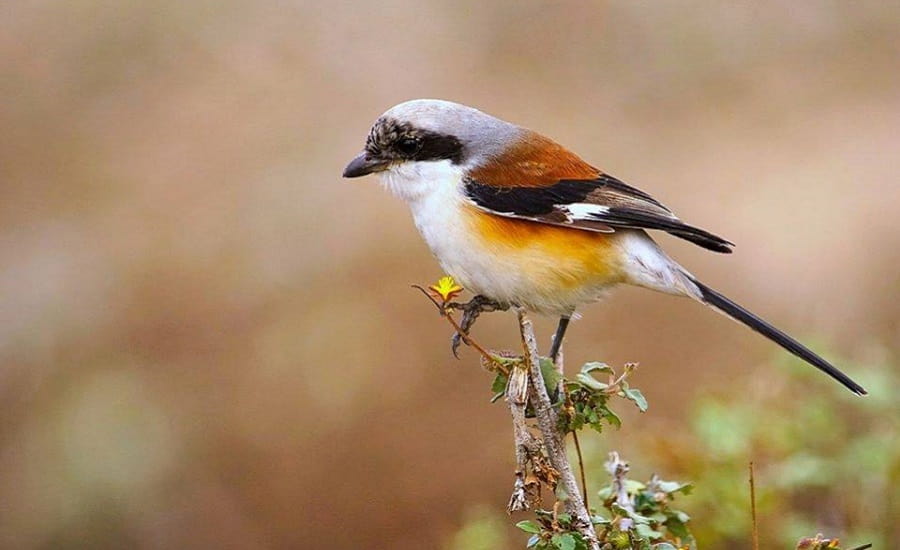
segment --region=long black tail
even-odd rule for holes
[[[786,334],[716,291],[708,287],[691,277],[691,280],[701,292],[703,302],[747,326],[778,344],[791,353],[811,364],[838,381],[857,395],[867,395],[866,390],[841,371],[807,348]]]

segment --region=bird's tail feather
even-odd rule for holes
[[[691,296],[732,319],[741,323],[776,343],[788,351],[819,369],[839,382],[857,395],[866,395],[867,391],[844,373],[785,333],[718,292],[701,283],[687,273],[682,272],[699,291],[696,295],[691,291]]]

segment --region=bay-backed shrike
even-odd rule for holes
[[[369,133],[364,150],[344,169],[343,177],[351,178],[377,173],[386,187],[409,204],[417,227],[444,270],[465,287],[501,307],[520,306],[535,312],[561,316],[550,355],[556,357],[569,319],[579,306],[599,300],[608,289],[624,283],[695,299],[748,326],[839,381],[857,395],[867,392],[841,371],[780,330],[699,281],[660,249],[644,230],[661,230],[715,252],[730,253],[733,244],[713,234],[685,223],[652,196],[598,170],[557,143],[537,133],[460,104],[438,100],[412,100],[393,107],[376,120]]]

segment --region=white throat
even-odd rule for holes
[[[437,161],[427,161],[405,162],[394,166],[378,174],[381,183],[395,195],[411,204],[415,203],[434,195],[442,195],[446,193],[457,194],[462,183],[463,169],[459,166],[453,165],[450,160],[441,160]]]
[[[468,275],[471,269],[481,270],[484,266],[471,263],[473,258],[478,259],[477,245],[473,242],[471,232],[465,222],[461,208],[464,201],[463,182],[463,168],[447,160],[404,163],[380,173],[381,182],[394,193],[409,204],[415,225],[446,273],[453,275],[463,284],[469,285],[475,280]]]

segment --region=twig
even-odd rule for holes
[[[759,550],[759,539],[757,518],[754,473],[754,465],[751,460],[749,463],[749,479],[751,503],[752,535],[752,546],[753,550]]]
[[[582,495],[585,507],[589,512],[590,509],[584,464],[582,453],[577,433],[577,431],[572,431],[573,440],[575,444],[576,452],[578,459],[579,470],[582,488]]]
[[[596,533],[588,511],[582,498],[566,454],[565,445],[562,435],[558,428],[558,417],[553,407],[541,373],[539,358],[533,326],[523,308],[516,308],[526,361],[530,371],[530,396],[546,451],[551,464],[560,473],[560,482],[567,495],[565,506],[573,518],[573,522],[592,550],[600,550]]]
[[[443,304],[434,299],[428,291],[419,285],[410,285],[423,293],[438,309],[442,317],[446,318],[465,344],[474,348],[491,364],[503,371],[502,365],[485,349],[473,339],[466,334],[447,309],[446,304]]]
[[[608,394],[613,395],[619,392],[622,381],[630,375],[636,367],[638,363],[626,363],[623,371],[621,375],[613,380],[611,375],[609,385],[604,392]]]
[[[495,364],[499,364],[487,350],[485,349],[473,339],[463,332],[460,326],[449,312],[445,312],[444,316],[457,332],[460,336],[464,343],[474,348],[486,359]]]

